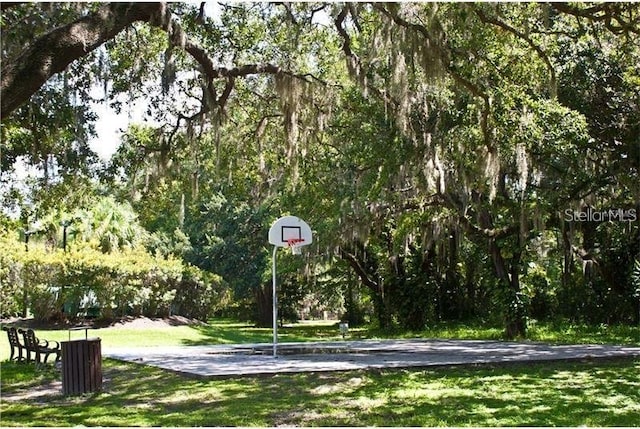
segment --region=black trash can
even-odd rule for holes
[[[73,340],[61,342],[62,350],[62,378],[63,394],[68,395],[74,395],[100,391],[102,388],[102,371],[101,338],[91,338],[89,339]]]

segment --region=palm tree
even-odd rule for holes
[[[93,242],[102,252],[107,253],[128,248],[133,248],[144,243],[148,236],[147,231],[138,223],[137,215],[131,205],[127,202],[119,203],[112,197],[102,197],[95,203],[91,209],[78,212],[76,216],[79,221],[74,224],[73,233],[81,236],[82,241]]]

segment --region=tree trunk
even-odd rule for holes
[[[384,286],[382,286],[381,291],[376,294],[374,300],[374,308],[380,329],[388,329],[391,325],[391,318],[389,308],[388,301],[385,297],[384,290]]]
[[[254,317],[254,321],[258,327],[271,327],[273,323],[272,285],[270,284],[264,284],[259,288],[255,289],[254,296],[255,297],[256,309]]]
[[[495,240],[490,240],[490,251],[495,270],[500,284],[504,289],[505,323],[505,336],[508,340],[520,337],[526,337],[526,317],[522,300],[519,278],[521,255],[520,251],[516,252],[508,266],[504,259],[500,248]]]
[[[570,285],[574,264],[573,253],[571,239],[571,230],[572,226],[569,222],[563,221],[562,226],[562,237],[564,258],[563,259],[563,263],[562,284],[563,290],[567,290]]]
[[[509,339],[521,337],[522,338],[526,337],[526,317],[525,304],[522,299],[522,294],[519,280],[521,264],[521,251],[517,250],[511,260],[510,267],[511,268],[509,288],[509,296],[510,300],[507,312],[507,317],[505,331],[505,336]]]
[[[498,242],[498,234],[489,235],[489,249],[496,274],[501,288],[505,322],[505,338],[510,339],[526,336],[526,314],[520,288],[519,278],[521,265],[522,245],[525,239],[526,227],[526,219],[521,207],[518,224],[509,226],[501,236],[501,241],[513,236],[516,240],[514,254],[508,265],[502,254],[502,250]],[[486,209],[479,212],[478,220],[481,227],[488,231],[494,229],[490,214]]]
[[[391,319],[387,299],[385,299],[385,294],[384,279],[380,278],[376,281],[374,279],[377,273],[368,273],[365,267],[364,261],[360,261],[356,255],[342,248],[340,251],[341,258],[347,262],[351,266],[362,282],[369,290],[372,294],[375,314],[381,328],[386,328],[390,326]]]
[[[448,240],[448,248],[445,275],[445,282],[449,290],[453,292],[453,308],[456,319],[460,320],[466,312],[464,295],[461,290],[457,273],[458,251],[458,232],[456,228],[451,228]]]

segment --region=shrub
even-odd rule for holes
[[[224,285],[220,276],[203,271],[193,266],[184,266],[181,279],[176,289],[176,295],[173,301],[174,312],[185,317],[194,318],[201,320],[205,320],[211,317],[214,313],[222,308],[229,302],[231,295],[229,289]]]
[[[177,259],[154,256],[142,250],[131,250],[106,254],[89,247],[79,248],[67,253],[60,250],[47,252],[35,245],[28,251],[5,235],[0,238],[0,244],[5,250],[0,257],[0,296],[3,302],[2,316],[15,315],[27,302],[34,317],[40,320],[47,320],[61,316],[64,308],[68,318],[75,318],[79,309],[98,306],[101,311],[101,317],[107,319],[128,315],[167,316],[173,313],[207,320],[229,297],[219,276],[202,271]]]

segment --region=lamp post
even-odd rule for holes
[[[29,230],[25,229],[24,231],[24,235],[25,239],[24,238],[25,247],[25,251],[28,252],[29,250],[29,240],[30,236],[38,232],[35,230]]]
[[[38,229],[35,227],[31,229],[24,229],[24,234],[25,252],[29,252],[29,240],[30,236],[37,233]],[[28,311],[28,297],[27,286],[25,283],[23,286],[23,300],[22,317],[26,318]]]
[[[60,226],[64,227],[63,228],[63,251],[66,252],[67,242],[67,229],[69,225],[70,227],[71,221],[67,219],[64,220],[60,222]]]

